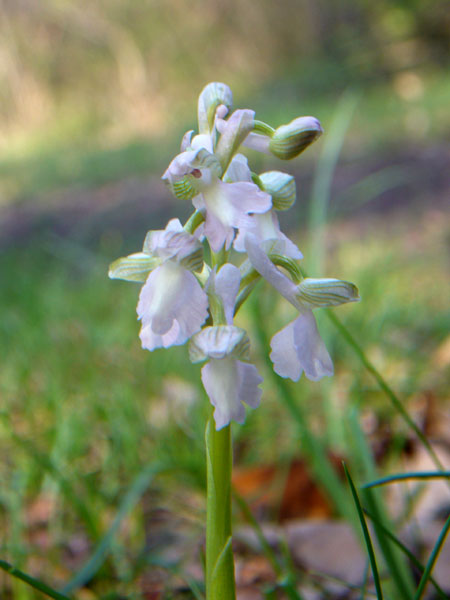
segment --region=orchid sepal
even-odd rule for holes
[[[185,230],[178,219],[171,219],[164,230],[151,230],[147,232],[143,246],[143,252],[148,255],[158,257],[163,260],[174,260],[190,270],[195,271],[201,271],[202,246],[198,239]]]
[[[220,105],[224,105],[229,110],[231,109],[233,102],[231,89],[226,84],[219,82],[212,82],[204,87],[199,97],[198,104],[198,119],[199,131],[201,134],[211,132],[214,126],[216,110]]]
[[[190,254],[181,259],[178,263],[184,268],[192,272],[199,273],[203,270],[204,260],[203,252],[203,248],[201,246]]]
[[[200,147],[194,150],[187,150],[179,154],[173,159],[164,173],[162,178],[175,197],[182,199],[193,197],[201,191],[202,187],[210,181],[211,176],[220,177],[223,171],[218,158],[205,147]]]
[[[161,259],[142,252],[138,252],[118,259],[111,263],[108,273],[109,278],[142,283],[145,282],[150,272],[161,264]]]
[[[232,113],[228,120],[224,122],[221,134],[217,144],[215,152],[222,166],[223,171],[225,172],[232,158],[248,135],[253,130],[254,122],[254,111],[245,109],[246,110],[237,110]]]
[[[270,357],[273,363],[275,372],[282,377],[298,381],[304,371],[307,378],[313,381],[317,381],[325,376],[332,376],[334,371],[332,361],[317,328],[316,322],[312,311],[308,310],[301,314],[293,321],[272,337]]]
[[[262,378],[254,365],[236,359],[230,356],[219,359],[211,358],[203,367],[201,371],[202,382],[211,403],[215,408],[214,415],[216,430],[226,427],[233,420],[241,425],[245,419],[245,410],[244,403],[252,408],[258,408],[263,391],[258,387],[262,382]]]
[[[173,181],[169,183],[169,187],[172,193],[177,199],[184,200],[191,200],[198,192],[193,183],[195,178],[191,175],[186,175],[178,181]]]
[[[247,333],[244,329],[231,325],[217,325],[204,328],[192,337],[189,343],[189,355],[191,362],[196,363],[209,359],[221,359],[230,356],[238,360],[245,361],[249,361],[249,354],[250,342]]]

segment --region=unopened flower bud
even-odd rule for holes
[[[263,173],[259,176],[259,180],[262,184],[263,190],[270,194],[272,198],[272,205],[275,210],[287,210],[292,206],[296,198],[296,185],[294,177],[291,175],[277,171],[271,171],[269,172]]]
[[[299,117],[288,124],[278,127],[269,142],[269,150],[277,157],[284,160],[288,160],[297,156],[302,152],[320,136],[323,131],[319,121],[313,117]]]
[[[198,117],[199,133],[206,133],[212,130],[214,123],[216,108],[223,104],[228,110],[232,108],[232,94],[231,90],[226,84],[218,82],[214,82],[207,85],[202,91],[199,97],[198,106]]]
[[[306,278],[299,283],[297,297],[303,305],[311,308],[337,306],[349,302],[354,302],[360,300],[358,289],[353,283],[336,279],[320,279]]]

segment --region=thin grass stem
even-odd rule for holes
[[[446,471],[432,472],[428,471],[426,472],[414,472],[401,474],[397,474],[389,476],[364,484],[359,487],[362,489],[367,489],[396,482],[407,480],[424,479],[431,479],[450,478],[450,471]]]
[[[266,557],[271,564],[278,578],[281,579],[284,575],[282,566],[275,553],[266,538],[260,525],[253,515],[245,500],[239,494],[233,487],[232,494],[247,521],[253,529],[263,550]],[[303,600],[301,596],[292,584],[293,574],[289,572],[287,581],[283,585],[283,589],[288,597],[294,600]]]
[[[447,535],[450,528],[450,515],[449,515],[440,534],[432,551],[424,571],[415,595],[413,600],[421,600],[422,598],[429,580],[430,580],[431,574]]]
[[[0,568],[2,569],[10,575],[22,581],[43,594],[55,600],[72,600],[70,597],[55,590],[40,580],[35,578],[16,568],[12,565],[5,561],[0,560]]]
[[[326,315],[348,343],[353,349],[361,362],[376,380],[379,386],[389,399],[395,408],[407,424],[414,432],[427,450],[436,467],[441,471],[445,470],[441,462],[425,436],[411,418],[399,399],[392,389],[387,383],[381,374],[369,360],[361,347],[356,341],[348,329],[333,312],[326,310]]]
[[[123,520],[134,507],[148,487],[156,474],[168,469],[159,464],[153,463],[144,468],[133,481],[128,490],[124,495],[114,518],[108,530],[98,544],[95,550],[91,556],[69,582],[63,588],[63,593],[70,593],[82,586],[94,576],[102,565],[111,551],[111,547],[115,536]]]
[[[378,526],[385,536],[389,538],[408,558],[418,570],[422,573],[426,570],[422,564],[410,550],[387,528],[383,525],[379,519],[366,509],[363,509],[365,514],[370,518],[372,522]],[[442,600],[448,600],[448,596],[442,589],[433,577],[430,574],[430,581],[433,585],[437,593]]]
[[[362,529],[368,553],[378,600],[383,600],[383,597],[378,569],[372,543],[362,507],[355,486],[344,461],[343,466],[346,477],[348,481],[355,504]]]

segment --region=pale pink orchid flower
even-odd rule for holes
[[[194,334],[200,330],[208,315],[208,297],[191,271],[181,263],[201,247],[197,239],[185,231],[178,219],[172,219],[164,230],[150,232],[143,250],[161,259],[161,264],[151,271],[141,290],[137,307],[137,314],[142,323],[140,338],[144,349],[153,350],[159,347],[166,348],[173,345],[182,345]]]
[[[245,237],[245,245],[250,262],[256,271],[299,311],[299,316],[271,338],[271,357],[275,372],[282,377],[298,381],[303,372],[309,380],[316,381],[325,376],[333,375],[333,363],[318,330],[312,309],[317,307],[334,306],[347,302],[359,300],[357,289],[353,284],[335,279],[305,279],[297,285],[273,264],[267,253],[268,245],[260,244],[257,238],[250,234]],[[279,248],[274,244],[272,250],[279,254]]]
[[[247,362],[249,342],[245,331],[233,325],[233,314],[240,281],[240,270],[232,264],[224,264],[217,273],[213,270],[207,285],[208,293],[215,295],[222,305],[226,324],[205,328],[194,336],[190,343],[191,361],[196,362],[208,359],[201,371],[201,379],[211,403],[214,407],[214,418],[217,431],[226,426],[233,420],[242,424],[245,419],[245,404],[252,408],[259,406],[262,391],[259,387],[262,380],[255,366]]]
[[[304,258],[301,252],[296,246],[280,229],[278,217],[274,209],[270,209],[263,213],[249,215],[247,219],[243,220],[240,227],[233,244],[234,249],[239,252],[245,252],[245,238],[248,233],[252,234],[260,243],[269,240],[277,240],[279,243],[279,248],[281,253],[292,258],[299,259]],[[230,165],[223,179],[231,181],[253,181],[247,159],[243,154],[236,154],[233,158]]]
[[[223,168],[220,159],[224,162],[232,161],[232,155],[237,149],[243,136],[248,129],[251,111],[235,111],[227,122],[227,126],[219,139],[216,149],[217,155],[212,152],[211,137],[207,134],[198,135],[190,142],[189,132],[185,136],[181,147],[186,149],[173,159],[162,178],[173,186],[190,175],[189,184],[198,193],[192,197],[193,206],[205,215],[205,223],[201,230],[202,234],[206,236],[213,251],[218,252],[222,247],[229,249],[235,236],[235,230],[246,226],[250,220],[249,214],[265,213],[272,207],[271,196],[250,180],[223,181],[221,177]],[[241,129],[245,132],[241,136]]]

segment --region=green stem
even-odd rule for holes
[[[216,432],[213,416],[207,423],[205,438],[206,444],[207,474],[207,516],[206,539],[206,600],[235,600],[234,565],[231,544],[231,487],[232,455],[231,432],[230,425]]]

